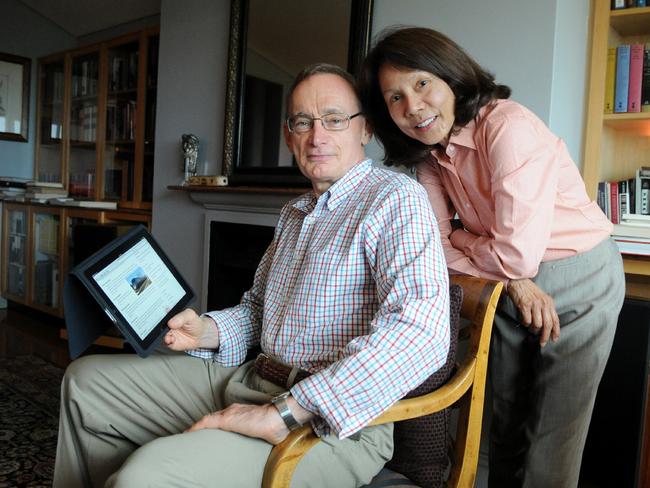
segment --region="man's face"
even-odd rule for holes
[[[285,138],[288,146],[294,155],[301,171],[312,183],[313,188],[318,195],[322,194],[334,183],[343,176],[356,164],[365,158],[363,146],[369,141],[371,134],[364,117],[360,115],[351,120],[348,128],[340,131],[325,130],[320,120],[315,120],[313,128],[305,133],[289,132],[285,125]],[[305,115],[315,119],[331,113],[349,115],[356,114],[360,109],[355,93],[345,80],[335,74],[316,74],[302,81],[294,90],[289,106],[289,116]]]

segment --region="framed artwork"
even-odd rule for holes
[[[28,142],[29,97],[30,91],[31,59],[4,53],[0,53],[0,139],[22,142]]]

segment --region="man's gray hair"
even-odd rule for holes
[[[285,110],[288,117],[290,103],[293,93],[298,85],[309,77],[320,74],[330,74],[338,76],[348,83],[356,97],[359,108],[361,107],[355,78],[348,72],[342,68],[336,65],[325,63],[316,63],[306,67],[297,75],[289,89],[286,98]]]

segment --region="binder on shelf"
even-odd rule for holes
[[[644,47],[643,73],[642,76],[641,101],[641,112],[650,112],[650,43],[646,43]]]
[[[641,95],[643,71],[644,45],[642,44],[632,44],[630,47],[630,68],[629,77],[628,100],[627,112],[637,113],[641,111]]]
[[[610,195],[610,219],[614,224],[618,224],[620,222],[619,213],[619,197],[618,182],[614,181],[609,183]]]
[[[604,114],[610,114],[614,112],[615,76],[616,78],[616,59],[617,55],[615,46],[608,49],[607,55],[606,74],[605,95]]]
[[[630,59],[630,45],[625,44],[617,46],[616,80],[615,78],[615,98],[614,113],[623,113],[627,112],[628,102],[629,79]]]

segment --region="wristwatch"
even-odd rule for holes
[[[271,402],[275,407],[278,411],[282,419],[289,430],[293,431],[301,427],[301,424],[296,420],[291,411],[286,400],[291,394],[290,392],[286,392],[273,398]]]

